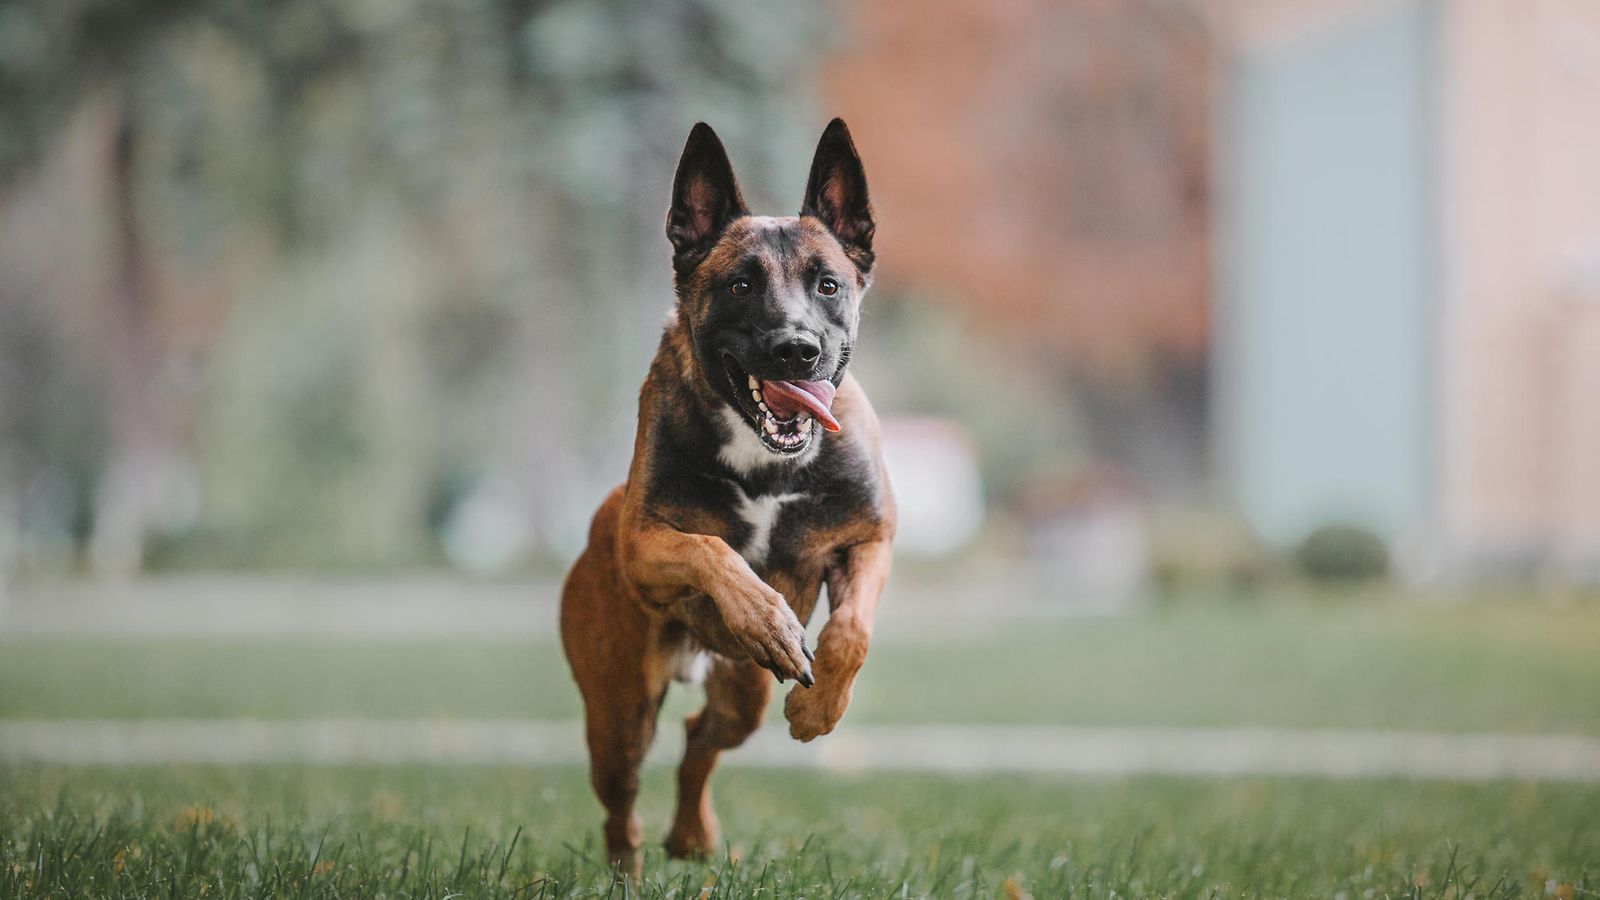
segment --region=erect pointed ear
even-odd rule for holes
[[[748,213],[724,147],[710,126],[701,121],[691,130],[678,165],[666,231],[674,250],[673,268],[681,274],[688,274],[703,259],[731,221]]]
[[[843,119],[833,118],[820,139],[813,161],[800,215],[817,217],[830,229],[863,274],[870,270],[875,257],[872,247],[875,226],[863,166]]]

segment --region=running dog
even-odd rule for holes
[[[679,771],[676,815],[664,846],[673,858],[705,856],[720,842],[707,782],[722,751],[739,746],[760,725],[776,681],[795,680],[783,706],[792,737],[805,742],[832,731],[849,705],[853,681],[866,658],[876,606],[889,572],[896,510],[881,456],[877,416],[848,368],[874,260],[874,223],[863,167],[843,120],[833,119],[819,140],[799,216],[769,217],[749,214],[722,143],[704,122],[691,129],[677,169],[667,221],[677,299],[640,394],[636,440],[627,480],[605,498],[562,591],[560,626],[565,651],[584,700],[592,785],[605,809],[603,833],[610,860],[636,876],[640,870],[641,824],[634,810],[641,767],[669,681],[704,682],[706,705],[686,720],[687,746]],[[804,630],[825,584],[830,612],[812,652]]]

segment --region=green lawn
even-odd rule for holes
[[[881,632],[857,690],[849,721],[1207,725],[1226,724],[1600,733],[1600,605],[1475,604],[1451,606],[1261,604],[1158,612],[1124,619],[1034,622],[960,637],[916,640]],[[393,642],[15,640],[0,643],[0,717],[249,716],[283,718],[315,716],[572,718],[580,714],[576,695],[556,644],[548,640]],[[675,715],[692,707],[694,692],[678,690],[667,711]]]
[[[848,776],[730,770],[718,776],[719,805],[732,852],[707,864],[668,863],[652,848],[641,896],[716,897],[1007,896],[1013,887],[1037,897],[1246,896],[1398,897],[1539,896],[1548,886],[1558,898],[1593,897],[1600,884],[1600,787],[1343,781],[1142,779],[1110,781],[1009,777],[954,779],[905,775]],[[72,769],[0,766],[0,897],[330,897],[623,896],[597,859],[597,810],[581,772],[571,769],[287,768]],[[648,773],[642,811],[653,848],[668,814],[669,773]]]
[[[1399,897],[1600,896],[1600,785],[1262,779],[963,777],[727,769],[716,782],[730,853],[707,864],[670,863],[653,854],[644,886],[615,887],[598,857],[598,807],[577,768],[286,767],[81,768],[0,764],[0,897],[462,897],[1235,896]],[[1225,724],[1600,733],[1600,607],[1481,604],[1447,607],[1297,604],[1174,609],[1125,619],[1037,622],[930,640],[882,633],[857,692],[849,722]],[[579,708],[562,659],[551,641],[280,641],[0,640],[0,716],[39,718],[173,716],[574,718]],[[653,848],[669,813],[671,770],[647,769],[642,811]],[[683,690],[666,713],[682,714],[696,699]]]

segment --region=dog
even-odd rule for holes
[[[627,480],[607,496],[592,521],[587,544],[564,583],[559,619],[563,646],[584,702],[592,785],[605,811],[603,833],[609,861],[638,876],[642,825],[634,812],[640,770],[670,681],[704,681],[705,705],[686,720],[687,744],[678,774],[677,807],[664,847],[675,858],[705,857],[721,841],[707,783],[722,751],[739,746],[760,725],[776,681],[795,680],[783,706],[791,736],[805,742],[832,731],[847,708],[872,635],[875,610],[889,573],[896,508],[882,459],[876,414],[848,368],[873,267],[875,222],[861,160],[843,120],[833,119],[818,142],[799,216],[769,217],[749,214],[721,140],[704,122],[693,126],[678,164],[667,222],[677,298],[639,396],[637,435]],[[825,583],[830,611],[812,652],[805,629]]]

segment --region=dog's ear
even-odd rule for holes
[[[687,140],[678,165],[666,230],[674,251],[673,268],[681,274],[688,274],[704,258],[728,224],[738,217],[748,214],[725,149],[710,126],[703,122],[694,125]]]
[[[817,217],[828,227],[863,274],[870,271],[875,258],[872,246],[875,227],[863,166],[843,119],[834,118],[826,128],[819,142],[811,168],[801,215]]]

